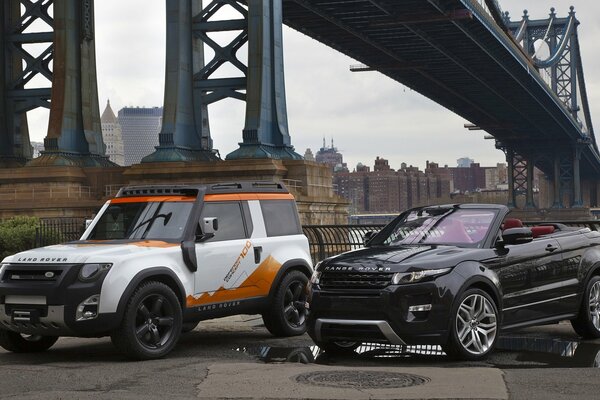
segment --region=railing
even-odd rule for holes
[[[336,254],[352,250],[357,249],[363,246],[363,238],[366,233],[370,231],[379,231],[384,225],[304,225],[303,230],[309,241],[310,250],[312,257],[314,263]]]
[[[74,187],[63,187],[38,189],[32,188],[28,190],[18,189],[4,189],[0,191],[0,201],[24,201],[31,200],[62,199],[80,199],[84,198],[87,199],[92,198],[92,194],[91,187],[85,186],[76,186]]]
[[[386,225],[379,224],[377,225],[303,225],[303,232],[307,236],[313,263],[316,263],[328,257],[348,251],[363,247],[363,236],[370,231],[378,231]],[[69,241],[78,240],[85,230],[85,218],[55,218],[53,219],[42,219],[40,227],[36,229],[35,247],[39,247]],[[558,221],[554,222],[574,227],[588,228],[593,231],[600,231],[600,220],[588,220],[584,221]],[[553,222],[524,222],[525,227],[542,223],[548,224]]]
[[[85,218],[49,218],[40,220],[40,226],[36,228],[35,247],[40,247],[71,241],[78,240],[85,230]]]

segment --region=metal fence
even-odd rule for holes
[[[331,256],[362,247],[364,235],[370,231],[378,231],[386,225],[380,224],[376,225],[303,225],[303,232],[308,238],[312,259],[314,263]],[[79,239],[85,229],[85,218],[54,218],[52,219],[42,219],[40,225],[36,230],[35,246],[39,247]],[[529,226],[540,224],[558,223],[574,227],[586,227],[594,231],[600,231],[600,220],[590,220],[586,221],[529,222],[524,222],[524,225]]]
[[[40,226],[36,228],[35,247],[39,247],[71,241],[78,240],[85,230],[85,218],[49,218],[49,219],[40,219]]]

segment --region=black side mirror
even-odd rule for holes
[[[499,244],[506,245],[515,245],[528,243],[533,240],[533,236],[532,232],[530,228],[523,227],[514,228],[506,229],[502,234],[502,241],[499,242]]]

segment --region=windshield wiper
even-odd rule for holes
[[[153,222],[157,219],[160,218],[164,218],[163,225],[166,226],[170,219],[172,215],[172,211],[167,214],[157,214],[141,222],[133,228],[128,236],[130,237],[140,228],[145,225],[149,224]],[[143,235],[142,238],[144,237]]]

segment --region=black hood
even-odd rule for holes
[[[367,272],[376,271],[404,272],[411,268],[426,269],[437,269],[453,267],[458,263],[467,260],[481,260],[489,251],[473,248],[462,248],[454,246],[429,245],[391,246],[373,246],[341,254],[324,260],[319,269],[331,266],[350,267],[354,270]]]

